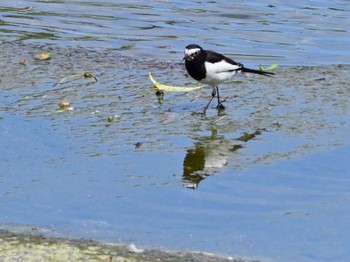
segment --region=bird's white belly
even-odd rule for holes
[[[224,72],[218,73],[214,75],[207,74],[205,80],[204,78],[201,82],[212,85],[217,85],[220,83],[230,80],[236,73],[235,71],[231,72]]]
[[[239,66],[230,64],[224,61],[216,63],[211,63],[205,62],[206,72],[206,78],[201,80],[201,82],[212,85],[218,85],[218,84],[226,81],[231,79],[237,72],[236,70],[240,67]]]

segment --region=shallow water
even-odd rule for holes
[[[226,110],[218,113],[213,104],[206,117],[198,115],[210,96],[210,89],[187,93],[165,93],[163,104],[159,103],[148,77],[149,70],[159,82],[175,85],[193,85],[180,61],[190,24],[175,23],[183,38],[159,38],[160,44],[152,38],[161,32],[155,28],[130,30],[137,24],[146,26],[145,16],[164,25],[165,14],[155,17],[146,14],[169,8],[169,2],[157,2],[153,7],[120,6],[106,2],[99,5],[64,1],[52,3],[32,1],[35,11],[1,9],[2,21],[1,30],[18,21],[18,16],[32,16],[32,23],[18,24],[1,35],[0,74],[2,95],[0,99],[0,142],[2,149],[0,172],[0,221],[5,228],[12,227],[19,229],[28,225],[30,230],[56,236],[84,237],[109,242],[134,243],[140,247],[176,250],[202,250],[224,255],[254,258],[264,261],[346,261],[349,256],[347,247],[350,210],[348,185],[349,181],[349,80],[348,49],[331,47],[323,56],[316,55],[327,40],[335,44],[346,41],[347,8],[342,1],[333,2],[331,7],[320,4],[312,8],[286,7],[274,2],[274,8],[255,3],[238,5],[247,15],[227,15],[226,4],[217,4],[214,10],[194,9],[200,3],[172,3],[175,16],[182,21],[188,16],[202,22],[196,26],[199,32],[205,31],[206,20],[212,13],[213,24],[222,24],[222,18],[247,21],[243,25],[261,25],[257,18],[269,11],[301,10],[313,17],[337,17],[346,31],[332,38],[333,31],[309,30],[319,36],[318,43],[307,48],[308,60],[302,59],[301,44],[294,44],[283,49],[277,41],[258,41],[237,39],[258,51],[258,57],[249,57],[253,52],[242,53],[241,61],[251,65],[277,63],[285,65],[302,64],[294,67],[279,66],[273,78],[247,75],[237,77],[235,81],[220,86],[221,94],[227,99]],[[109,12],[116,17],[115,8],[120,12],[130,9],[130,21],[121,27],[129,37],[119,47],[105,30],[112,27],[112,20],[104,19]],[[88,27],[98,40],[73,39],[78,33],[63,26],[75,17],[83,25],[99,21],[103,26],[99,29],[92,23]],[[226,52],[232,52],[232,43],[220,33],[220,43],[209,35],[216,31],[210,29],[201,42]],[[43,31],[49,25],[55,37],[20,39],[36,30]],[[74,109],[60,113],[56,111],[60,101],[69,101]],[[297,18],[283,20],[285,28],[302,26]],[[43,52],[51,52],[52,60],[38,61],[32,57]],[[87,71],[97,77],[98,83],[89,78],[71,76]],[[8,1],[8,5],[28,6],[29,1]],[[242,25],[231,22],[222,32]],[[95,8],[94,16],[86,17],[89,8]],[[286,30],[283,34],[296,36],[295,31]],[[47,22],[43,25],[36,24],[38,17]],[[79,34],[90,34],[84,26]],[[108,116],[114,116],[114,122],[107,122]],[[26,59],[26,65],[19,64],[20,59]],[[259,9],[262,13],[250,11]]]

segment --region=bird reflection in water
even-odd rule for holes
[[[207,177],[215,173],[228,164],[228,155],[242,148],[242,143],[247,142],[252,139],[261,134],[262,130],[258,130],[252,133],[245,133],[241,136],[233,140],[227,139],[223,136],[217,136],[217,129],[213,129],[211,136],[205,136],[198,138],[193,147],[188,149],[183,164],[183,173],[182,180],[185,187],[195,189],[198,187],[199,183]]]

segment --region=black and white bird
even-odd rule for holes
[[[218,85],[219,84],[231,79],[236,73],[250,73],[262,75],[267,76],[271,76],[275,73],[265,71],[246,68],[243,64],[237,62],[219,53],[213,52],[214,51],[205,50],[198,45],[194,44],[189,44],[191,45],[186,46],[184,53],[185,66],[187,71],[191,77],[200,82],[206,84],[210,85],[213,89],[211,98],[209,102],[204,109],[204,115],[211,102],[217,94],[218,103],[217,108],[222,110],[224,107],[222,103],[226,100],[220,100]]]

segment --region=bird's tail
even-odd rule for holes
[[[257,70],[244,67],[242,67],[241,70],[243,72],[257,74],[266,76],[270,76],[275,75],[274,73],[261,70]]]

